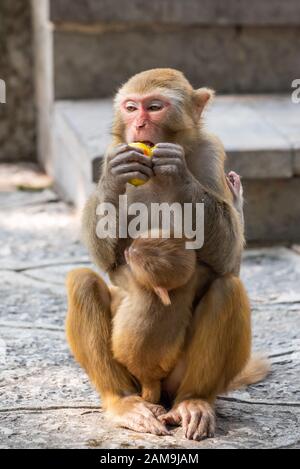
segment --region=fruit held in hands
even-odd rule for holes
[[[153,148],[141,142],[133,142],[129,144],[129,146],[142,149],[145,155],[151,158],[152,156],[152,154]],[[136,178],[129,181],[131,185],[138,186],[145,184],[145,181]]]

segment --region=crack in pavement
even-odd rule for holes
[[[0,409],[0,413],[21,412],[32,412],[37,411],[41,412],[44,411],[69,410],[96,410],[100,413],[104,412],[99,405],[54,405],[52,406],[40,406],[18,407],[13,407]],[[240,404],[255,405],[263,405],[281,407],[300,407],[300,403],[294,402],[284,402],[280,401],[276,402],[264,401],[250,401],[242,399],[227,397],[218,397],[217,400],[220,401],[232,402]]]
[[[217,400],[224,401],[232,402],[236,403],[254,405],[260,405],[284,407],[299,407],[300,409],[300,402],[290,402],[278,401],[274,402],[270,401],[262,401],[264,400],[258,401],[253,401],[231,397],[218,397]]]
[[[99,405],[98,406],[94,405],[69,405],[71,406],[65,405],[58,405],[54,406],[46,406],[44,407],[40,406],[34,407],[36,406],[28,407],[18,407],[6,408],[0,409],[0,413],[21,412],[47,411],[66,410],[71,409],[78,410],[82,409],[83,410],[96,410],[100,413],[104,412],[103,411]]]
[[[39,263],[21,267],[7,267],[9,268],[0,267],[0,273],[1,271],[5,272],[6,271],[18,273],[22,273],[27,271],[30,270],[40,269],[52,267],[56,267],[68,265],[92,264],[92,263],[88,258],[84,258],[82,259],[78,259],[76,260],[72,259],[68,259],[60,261],[52,261],[54,262],[49,261],[44,263]]]
[[[34,208],[38,206],[42,206],[50,204],[61,203],[61,200],[57,197],[52,197],[54,198],[49,197],[49,199],[42,199],[31,202],[10,202],[6,205],[0,204],[0,212],[4,212],[5,213],[10,211],[13,210],[17,211],[23,208],[28,208],[32,207]]]
[[[0,327],[10,328],[14,329],[33,330],[42,330],[54,332],[65,332],[65,329],[61,327],[57,326],[53,326],[33,325],[17,324],[13,323],[11,324],[9,323],[0,323]]]

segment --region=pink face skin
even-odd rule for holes
[[[166,114],[171,103],[166,97],[156,94],[148,95],[128,95],[121,105],[121,113],[126,126],[125,137],[127,143],[136,142],[142,142],[156,144],[163,141],[163,131],[161,127],[161,123],[165,117]]]

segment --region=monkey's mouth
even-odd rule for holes
[[[150,141],[146,140],[139,140],[139,142],[144,144],[152,148],[154,147],[154,143]]]

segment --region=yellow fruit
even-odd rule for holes
[[[145,155],[151,158],[152,156],[152,154],[153,148],[152,148],[145,144],[140,142],[133,142],[129,144],[129,146],[142,149]],[[145,184],[145,181],[136,178],[129,181],[131,185],[138,186]]]

